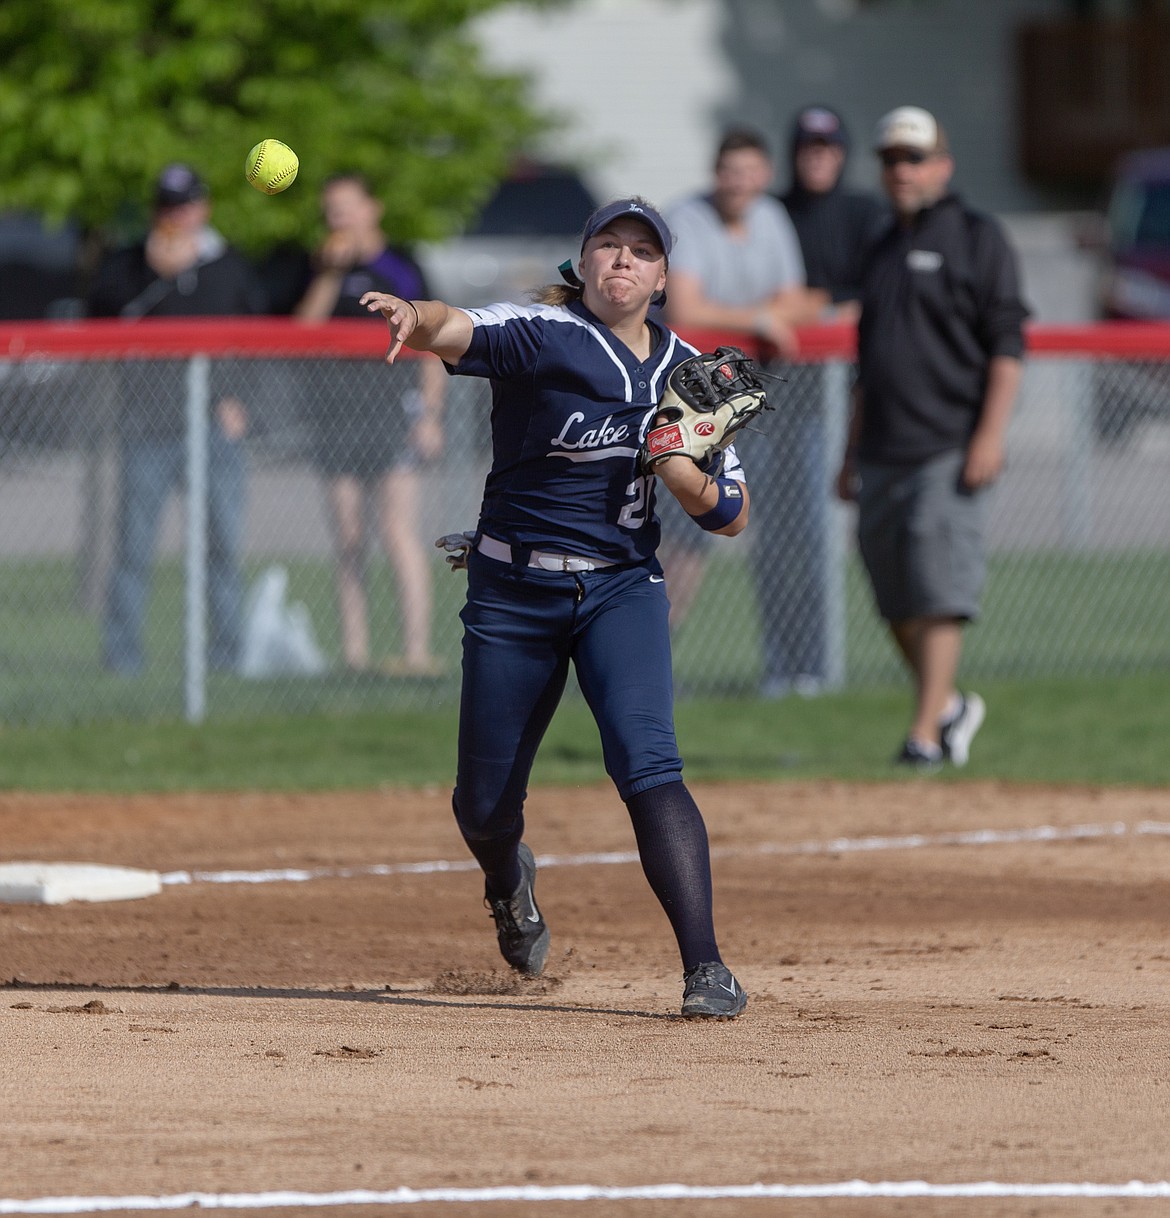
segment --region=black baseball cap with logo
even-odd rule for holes
[[[162,170],[156,183],[154,201],[157,208],[178,206],[208,198],[208,189],[201,177],[188,165],[181,163],[171,163]]]
[[[794,147],[804,144],[821,143],[846,147],[848,143],[848,136],[841,116],[829,107],[821,105],[807,106],[797,114],[793,127],[792,142]]]

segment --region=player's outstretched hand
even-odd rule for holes
[[[409,302],[387,293],[367,292],[360,299],[360,304],[364,305],[370,312],[381,312],[387,322],[391,336],[386,358],[387,363],[394,363],[405,341],[414,330],[418,322],[418,313],[416,308]]]

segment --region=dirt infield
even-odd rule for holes
[[[635,861],[580,856],[633,850],[624,810],[608,787],[536,790],[530,798],[528,839],[543,863],[537,892],[554,937],[546,977],[526,983],[501,967],[477,872],[425,866],[467,860],[450,815],[448,791],[108,798],[0,795],[0,860],[87,861],[153,868],[165,874],[162,894],[141,901],[0,908],[0,1214],[27,1198],[416,1189],[529,1188],[521,1200],[420,1200],[401,1209],[352,1204],[360,1211],[442,1215],[630,1215],[1155,1214],[1170,1201],[1020,1197],[831,1199],[702,1197],[549,1199],[555,1185],[719,1187],[897,1181],[1118,1184],[1170,1180],[1170,891],[1170,793],[921,783],[898,785],[696,785],[715,849],[716,915],[725,955],[751,994],[747,1017],[731,1025],[699,1026],[675,1018],[682,986],[672,938]],[[287,878],[222,873],[301,869]],[[274,1198],[269,1212],[305,1213]]]

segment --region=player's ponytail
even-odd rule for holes
[[[564,306],[581,299],[583,295],[584,285],[573,267],[571,260],[566,260],[558,268],[564,282],[559,284],[547,284],[532,290],[529,294],[534,303],[556,306]]]

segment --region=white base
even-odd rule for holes
[[[72,901],[107,901],[141,898],[161,892],[159,872],[122,867],[75,863],[15,862],[0,864],[0,903],[63,904]]]

